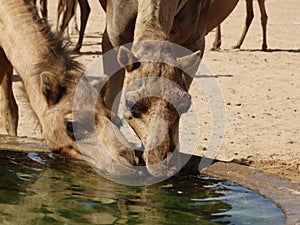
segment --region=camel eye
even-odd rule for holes
[[[65,120],[66,131],[69,137],[72,137],[70,138],[75,139],[74,134],[73,121],[71,120]]]

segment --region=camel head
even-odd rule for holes
[[[119,63],[125,68],[124,93],[124,101],[126,105],[126,109],[124,109],[124,115],[130,125],[141,140],[144,148],[143,157],[148,170],[153,176],[163,176],[169,174],[174,154],[178,151],[179,138],[178,133],[179,122],[180,116],[189,109],[191,102],[191,98],[188,91],[192,78],[182,71],[187,71],[198,66],[200,61],[200,51],[180,58],[174,57],[172,46],[170,43],[145,42],[145,43],[134,45],[131,50],[124,47],[119,48],[118,59]]]
[[[61,156],[73,159],[83,159],[76,145],[73,134],[73,99],[76,87],[81,73],[80,72],[71,70],[60,74],[56,73],[48,71],[43,71],[40,75],[40,87],[47,103],[47,108],[44,113],[39,119],[40,124],[42,129],[42,133],[44,137],[49,149]],[[83,116],[79,119],[83,120],[89,120],[89,116]],[[79,112],[83,115],[84,115],[84,112]],[[87,131],[90,128],[86,127]]]
[[[117,116],[105,108],[102,100],[97,89],[93,86],[83,77],[81,72],[71,70],[64,74],[62,79],[57,79],[58,76],[49,72],[43,72],[41,75],[41,88],[49,106],[40,122],[41,122],[44,137],[49,148],[60,156],[73,159],[86,160],[98,169],[103,170],[111,174],[134,174],[135,172],[132,166],[137,164],[138,160],[132,147],[122,135],[118,128],[120,122]],[[102,143],[99,146],[98,142]]]

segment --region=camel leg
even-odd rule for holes
[[[267,38],[266,29],[268,17],[266,11],[265,4],[265,0],[258,0],[261,16],[261,22],[263,33],[263,39],[262,50],[265,51],[267,50]]]
[[[244,40],[249,28],[252,21],[254,17],[253,6],[253,0],[246,0],[246,10],[247,14],[245,24],[244,29],[241,36],[239,40],[235,46],[232,47],[235,49],[239,49],[241,46]]]
[[[109,54],[104,54],[113,48],[108,36],[107,30],[105,29],[103,36],[102,43],[103,59],[104,69],[104,73],[111,77],[110,78],[105,87],[104,92],[103,90],[101,94],[105,96],[103,96],[105,104],[108,109],[113,109],[114,112],[117,113],[120,100],[120,95],[118,96],[119,92],[122,90],[125,73],[123,68],[122,70],[119,69],[118,72],[115,72],[115,68],[120,68],[120,65],[117,60],[117,52],[111,50]],[[110,75],[115,74],[112,76]]]
[[[70,34],[79,34],[79,30],[77,22],[77,17],[76,13],[78,4],[78,0],[74,0],[75,4],[74,2],[74,16],[72,18],[70,29],[71,29]]]
[[[221,45],[221,24],[217,26],[216,30],[215,39],[213,43],[213,47],[210,49],[213,51],[219,51],[221,48],[220,49]]]
[[[64,7],[64,3],[63,5],[64,0],[58,0],[57,11],[57,19],[56,28],[56,32],[59,32],[59,25],[62,12],[63,14]]]
[[[47,19],[48,15],[47,4],[47,0],[40,0],[40,5],[42,17],[43,19]]]
[[[80,6],[81,16],[80,15],[81,21],[80,30],[79,34],[79,38],[77,43],[74,49],[75,52],[79,52],[80,48],[81,50],[84,34],[88,18],[91,10],[89,4],[87,0],[78,0],[79,6]]]
[[[8,134],[10,135],[17,136],[18,116],[18,107],[15,100],[13,93],[12,87],[13,69],[12,65],[11,64],[6,57],[6,56],[2,48],[0,48],[0,81],[1,99],[0,110],[2,118],[2,120]]]
[[[62,24],[60,28],[60,33],[63,34],[63,33],[67,27],[69,23],[70,20],[74,14],[75,2],[74,0],[67,0],[66,3],[66,10],[65,8]]]

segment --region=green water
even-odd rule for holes
[[[53,159],[50,154],[32,154],[0,152],[0,225],[7,225],[43,225],[108,224],[126,224],[133,225],[137,224],[154,225],[200,224],[207,225],[219,224],[246,225],[283,225],[285,220],[283,213],[270,201],[247,189],[231,182],[209,177],[177,177],[155,185],[143,187],[133,187],[120,185],[104,179],[87,166],[82,164],[65,162],[57,159]]]

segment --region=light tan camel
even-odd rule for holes
[[[247,33],[252,21],[254,17],[253,6],[253,0],[246,0],[246,14],[247,12],[244,28],[241,36],[236,45],[233,46],[234,49],[240,49],[241,45],[242,45]],[[267,30],[266,32],[267,22],[268,18],[265,6],[265,0],[258,0],[259,7],[261,15],[261,22],[263,34],[263,37],[262,50],[265,51],[267,50]],[[213,44],[212,50],[220,50],[221,42],[221,25],[219,25],[216,31],[215,40]]]
[[[108,57],[104,56],[105,73],[111,75],[111,68],[116,68],[119,62],[126,71],[121,71],[112,76],[107,84],[106,92],[104,96],[105,104],[111,109],[118,100],[116,96],[124,85],[124,94],[127,107],[124,114],[129,123],[141,140],[144,147],[143,158],[150,173],[156,177],[168,173],[167,168],[172,165],[172,159],[175,149],[178,145],[178,127],[180,116],[190,107],[190,98],[188,91],[193,78],[182,72],[191,70],[191,74],[195,73],[203,53],[205,42],[204,38],[207,30],[211,30],[223,21],[236,5],[237,1],[214,0],[213,5],[211,0],[130,0],[126,1],[108,0],[100,0],[101,4],[106,6],[106,29],[103,36],[102,47],[104,54],[115,47],[121,46],[129,42],[133,42],[131,49],[123,47],[113,56]],[[193,54],[182,55],[178,57],[174,56],[170,42],[180,45],[190,50]],[[171,93],[167,92],[172,91],[169,101],[162,97],[158,97],[150,93],[157,93],[167,96]],[[173,85],[161,83],[163,79],[172,80]],[[146,92],[150,96],[145,96]]]
[[[0,0],[0,25],[1,29],[0,40],[0,85],[2,100],[0,105],[3,121],[9,134],[16,135],[17,131],[18,114],[17,107],[12,91],[12,82],[13,68],[17,71],[22,81],[31,106],[41,126],[42,133],[49,148],[61,156],[76,159],[82,159],[82,154],[96,161],[98,167],[113,171],[123,171],[133,172],[131,165],[137,164],[137,159],[133,150],[121,143],[122,135],[118,130],[115,122],[111,120],[112,116],[111,112],[105,108],[102,99],[97,97],[98,91],[83,80],[79,90],[77,85],[83,74],[79,64],[71,59],[68,54],[62,46],[62,42],[52,34],[49,27],[45,21],[40,19],[34,5],[23,0]],[[108,153],[104,156],[100,154],[100,158],[95,159],[88,147],[85,151],[79,151],[78,144],[91,133],[95,133],[96,128],[98,134],[105,134],[98,137]],[[82,131],[82,136],[76,143],[73,131],[74,125],[79,124]],[[97,104],[88,104],[93,96],[97,100]],[[75,93],[79,94],[78,102],[73,103]],[[95,128],[90,125],[88,121],[95,121]],[[122,142],[126,141],[124,137]]]

